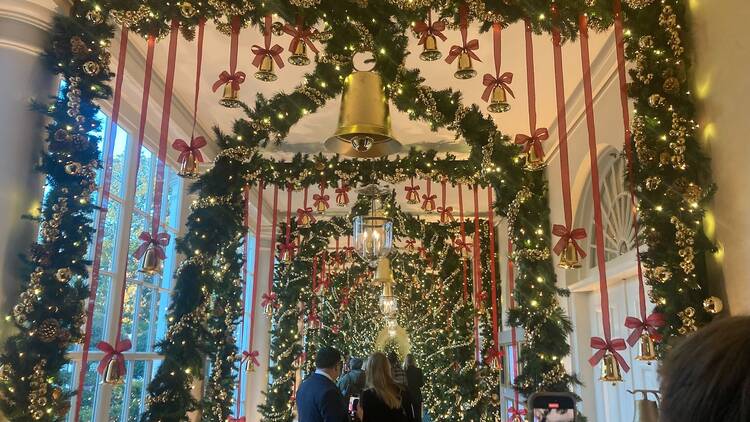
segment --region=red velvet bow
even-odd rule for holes
[[[318,32],[316,29],[305,28],[300,24],[293,26],[287,23],[282,29],[284,32],[292,37],[289,47],[289,51],[293,53],[295,52],[300,42],[304,42],[310,49],[312,51],[316,54],[320,52],[312,42],[310,37]]]
[[[279,254],[282,258],[288,255],[289,257],[293,256],[295,251],[297,247],[293,240],[292,241],[286,242],[279,244],[278,249],[279,247]]]
[[[453,45],[450,49],[445,61],[450,64],[463,52],[467,53],[471,58],[477,61],[481,62],[481,60],[474,51],[479,49],[479,41],[476,39],[473,40],[469,41],[462,46],[458,45]]]
[[[122,353],[132,348],[132,342],[128,339],[117,341],[114,347],[110,344],[104,341],[99,342],[96,347],[100,350],[105,353],[97,368],[97,372],[103,376],[107,367],[112,359],[115,359],[119,368],[119,374],[125,374],[126,370],[125,363],[125,359]]]
[[[592,336],[590,346],[598,351],[589,359],[589,362],[593,367],[601,361],[607,352],[611,352],[624,371],[627,372],[631,369],[623,357],[618,351],[622,350],[626,350],[626,342],[622,339],[613,339],[608,342],[602,338],[598,337],[593,337]]]
[[[560,237],[553,250],[556,255],[560,255],[564,250],[568,242],[571,241],[581,257],[585,258],[586,254],[577,242],[577,240],[581,240],[586,238],[586,231],[582,228],[578,228],[571,231],[566,226],[555,224],[552,231],[553,234]]]
[[[348,193],[350,190],[349,186],[345,184],[344,184],[340,187],[335,189],[337,203],[343,204],[345,205],[349,203],[349,200]]]
[[[410,186],[406,186],[405,188],[407,201],[412,201],[416,202],[418,200],[419,196],[418,191],[420,190],[420,186],[416,185],[416,186],[412,185]]]
[[[626,317],[625,326],[633,330],[627,340],[627,342],[630,346],[634,346],[645,329],[654,341],[661,341],[662,337],[658,332],[658,328],[666,325],[666,321],[662,313],[652,313],[643,321],[636,317]]]
[[[192,138],[189,145],[184,139],[176,139],[172,145],[173,149],[181,152],[178,158],[178,162],[182,163],[186,161],[191,153],[192,153],[196,161],[200,162],[204,162],[204,159],[200,149],[208,144],[204,137],[198,136],[199,137]]]
[[[153,245],[157,257],[162,260],[166,259],[166,256],[164,248],[169,244],[170,236],[168,233],[158,233],[153,238],[150,232],[142,232],[138,238],[144,242],[136,249],[134,256],[135,258],[139,259],[143,256],[150,245]]]
[[[330,196],[326,194],[322,195],[323,194],[314,194],[313,197],[313,202],[314,200],[313,206],[317,208],[321,203],[324,204],[326,208],[329,208],[329,202]]]
[[[454,241],[455,247],[457,253],[461,254],[462,250],[466,250],[467,253],[470,253],[471,249],[470,244],[463,239],[459,237]]]
[[[305,217],[309,218],[309,219],[311,223],[315,222],[315,218],[313,214],[313,210],[311,206],[306,208],[298,208],[297,213],[297,221],[301,220]]]
[[[432,35],[439,38],[444,41],[448,38],[442,33],[446,28],[445,21],[440,20],[433,22],[426,22],[422,21],[418,22],[414,25],[414,31],[420,35],[420,39],[418,45],[421,45],[425,43],[428,36]]]
[[[271,305],[276,308],[277,294],[274,292],[269,292],[271,293],[266,293],[262,295],[262,299],[261,306],[265,308],[266,306]]]
[[[231,82],[232,88],[236,91],[240,91],[240,85],[244,82],[246,78],[246,74],[242,71],[238,71],[231,74],[226,71],[222,71],[220,75],[218,80],[213,84],[212,89],[213,92],[216,92],[219,88],[227,83]]]
[[[534,147],[535,152],[538,157],[543,157],[544,153],[543,148],[541,142],[549,138],[549,134],[547,128],[537,128],[531,136],[523,134],[517,134],[515,138],[515,143],[524,146],[523,153],[528,153]]]
[[[437,197],[437,195],[431,195],[423,194],[422,197],[423,202],[422,205],[422,209],[427,209],[429,204],[430,209],[435,209],[435,201]]]
[[[524,417],[528,413],[526,409],[518,409],[513,406],[508,407],[508,412],[511,417],[518,416]]]
[[[331,332],[334,334],[338,334],[340,332],[340,328],[338,324],[335,324],[331,326]]]
[[[453,208],[449,206],[447,207],[438,207],[437,210],[440,214],[440,222],[444,224],[449,223],[447,222],[453,221],[453,214],[452,216]]]
[[[235,418],[231,416],[228,416],[227,421],[228,422],[246,422],[246,417],[244,416],[240,416],[242,417]]]
[[[427,257],[427,249],[423,246],[419,246],[417,250],[418,250],[419,255],[424,259],[428,258]]]
[[[243,351],[242,356],[242,362],[249,362],[253,364],[254,366],[259,367],[260,363],[258,359],[259,353],[257,350],[255,350],[250,352],[246,351]]]
[[[484,360],[485,364],[489,365],[493,363],[494,362],[500,363],[500,360],[504,354],[503,352],[494,346],[492,346],[488,351],[486,356]]]
[[[512,90],[509,85],[512,81],[513,77],[513,74],[509,72],[505,72],[497,78],[492,75],[488,73],[484,74],[483,79],[483,85],[486,87],[481,97],[485,102],[489,101],[490,96],[494,87],[498,86],[511,95],[511,97],[515,98],[514,94]]]
[[[407,239],[405,242],[405,247],[406,251],[411,252],[413,252],[415,248],[416,241],[413,239]]]

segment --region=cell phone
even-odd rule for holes
[[[348,407],[349,412],[352,416],[356,415],[357,407],[359,403],[359,399],[360,400],[358,396],[351,396],[349,400],[349,409]]]
[[[575,422],[576,418],[576,397],[571,393],[553,393],[539,392],[531,395],[528,400],[528,404],[533,422]]]

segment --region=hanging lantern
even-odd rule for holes
[[[360,189],[360,194],[370,198],[370,209],[368,215],[355,217],[353,224],[353,237],[355,248],[358,254],[374,268],[378,263],[379,259],[387,256],[391,251],[393,244],[393,223],[390,219],[386,217],[379,196],[384,194],[377,185],[370,185]]]
[[[477,72],[473,67],[472,59],[468,52],[463,51],[459,54],[458,61],[458,67],[455,73],[454,72],[454,77],[458,79],[470,79],[476,76]]]
[[[126,374],[121,372],[121,367],[120,362],[116,359],[110,359],[102,376],[102,384],[116,385],[120,385],[124,384],[124,378]]]
[[[340,110],[338,127],[333,136],[325,141],[325,146],[329,151],[353,157],[364,158],[371,158],[383,156],[399,152],[402,146],[392,135],[388,101],[383,91],[381,76],[375,71],[356,71],[345,78]]]
[[[154,244],[148,246],[141,260],[141,265],[138,272],[151,276],[161,274],[162,270],[162,263],[155,246]]]
[[[241,102],[239,100],[239,88],[235,89],[236,84],[230,81],[230,82],[225,83],[221,100],[220,99],[220,104],[225,107],[230,108],[238,108],[241,106]]]
[[[644,331],[640,337],[640,353],[634,358],[641,361],[645,361],[649,363],[653,361],[657,360],[657,357],[653,340],[651,336],[648,332]]]
[[[398,311],[398,305],[397,298],[393,295],[392,283],[386,283],[383,287],[383,292],[379,299],[379,308],[382,314],[387,318],[395,318]]]
[[[506,91],[504,87],[499,85],[495,85],[492,91],[490,103],[488,107],[488,111],[495,113],[502,113],[510,110],[510,105],[507,100],[507,95]]]
[[[615,357],[611,352],[607,352],[604,356],[602,362],[602,367],[600,381],[613,382],[613,383],[623,381],[622,377],[620,367]]]
[[[559,267],[565,269],[576,269],[581,267],[581,265],[578,250],[573,243],[575,240],[569,239],[563,252],[560,257]]]

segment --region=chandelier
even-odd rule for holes
[[[380,258],[387,257],[391,251],[393,246],[393,222],[386,215],[382,205],[381,196],[388,192],[382,190],[377,185],[373,184],[360,189],[359,193],[370,200],[370,206],[367,215],[356,216],[353,221],[353,238],[355,250],[371,267],[375,268]]]

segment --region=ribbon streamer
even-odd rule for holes
[[[222,71],[219,76],[217,81],[212,85],[212,91],[215,92],[222,86],[229,82],[232,82],[232,88],[236,91],[240,90],[240,85],[246,80],[246,73],[236,71],[239,45],[239,35],[241,26],[240,17],[234,15],[231,19],[230,53],[230,66],[229,71]]]
[[[126,370],[125,359],[122,353],[129,350],[132,348],[132,342],[128,339],[124,339],[116,342],[114,346],[104,341],[99,342],[96,347],[101,351],[105,353],[97,368],[97,372],[101,375],[104,375],[105,371],[111,360],[116,360],[120,374],[125,374]]]
[[[198,104],[199,97],[202,66],[206,19],[201,18],[198,26],[197,49],[197,61],[196,70],[195,91],[193,109],[193,117],[191,135],[191,140],[195,138],[195,130],[197,122]],[[200,162],[202,162],[202,156]]]
[[[496,259],[495,252],[495,228],[493,218],[494,214],[493,199],[493,188],[489,187],[487,190],[488,194],[488,212],[489,240],[489,259],[491,286],[491,298],[492,302],[491,307],[492,312],[493,336],[494,347],[498,350],[500,350],[499,340],[498,335],[499,331],[498,320],[497,297]]]
[[[465,224],[464,218],[463,197],[463,188],[461,183],[458,183],[458,193],[459,207],[460,229],[460,237],[461,245],[468,247],[466,243]],[[467,269],[466,261],[462,259],[462,266],[463,288],[463,299],[465,302],[468,298],[468,292]],[[469,251],[467,248],[467,254]],[[460,255],[460,249],[459,252]]]
[[[513,253],[513,243],[512,238],[508,235],[507,246],[507,273],[508,277],[509,303],[509,309],[515,309],[515,301],[514,297],[515,293],[515,283],[514,264],[512,259]],[[513,375],[514,374],[517,378],[519,373],[518,356],[518,352],[517,329],[515,325],[511,325],[511,353],[512,357],[511,362]],[[518,409],[520,400],[518,389],[514,387],[514,405],[512,408]],[[515,379],[511,381],[515,384]]]
[[[460,7],[460,31],[462,39],[462,45],[453,45],[450,49],[445,61],[450,64],[462,53],[466,53],[474,60],[481,62],[481,59],[477,56],[475,52],[479,47],[479,43],[478,39],[467,41],[468,21],[466,4],[462,4]]]
[[[482,295],[483,291],[481,276],[481,261],[480,240],[478,194],[478,185],[474,184],[472,188],[473,194],[474,215],[473,258],[473,284],[475,308],[480,309],[486,295]],[[475,351],[477,363],[481,360],[481,351],[479,327],[479,315],[475,311],[474,317]]]
[[[283,26],[282,31],[291,36],[293,36],[289,46],[289,50],[292,54],[297,50],[299,43],[302,42],[306,44],[310,50],[318,55],[319,51],[311,40],[311,36],[315,35],[319,32],[315,29],[305,28],[303,24],[302,16],[301,15],[297,17],[297,21],[295,26],[293,26],[288,23]]]
[[[414,25],[414,31],[421,36],[418,45],[422,45],[426,42],[427,38],[431,35],[441,39],[442,41],[446,41],[447,37],[442,33],[446,30],[446,25],[444,21],[440,20],[433,22],[432,17],[431,10],[428,11],[428,22],[420,21]]]
[[[251,47],[251,50],[254,55],[252,63],[253,67],[259,68],[265,56],[269,56],[274,60],[279,68],[284,68],[284,63],[281,57],[281,53],[285,50],[280,45],[276,44],[271,48],[272,28],[272,19],[271,15],[266,15],[264,23],[264,46],[262,47],[256,44]]]
[[[502,25],[497,22],[493,24],[493,44],[495,75],[488,73],[484,74],[483,79],[483,83],[485,89],[481,97],[483,101],[488,102],[490,98],[492,91],[495,87],[500,87],[514,99],[515,95],[509,85],[512,81],[513,77],[513,73],[507,72],[500,74],[501,66],[501,41]]]
[[[267,283],[267,290],[269,294],[273,294],[273,278],[275,267],[275,255],[273,252],[276,248],[277,235],[278,213],[278,195],[279,189],[277,185],[274,188],[272,220],[270,245],[269,262],[269,269]]]

